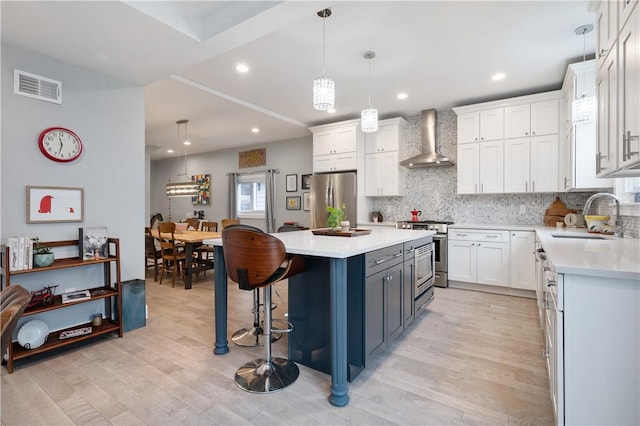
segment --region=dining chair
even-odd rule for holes
[[[154,268],[154,281],[158,281],[159,266],[160,268],[159,262],[162,257],[161,251],[156,245],[156,241],[151,232],[151,227],[145,227],[145,272],[150,268]]]
[[[225,229],[227,226],[236,224],[240,224],[240,220],[238,219],[232,219],[226,218],[221,220],[221,231]]]
[[[187,218],[185,221],[188,225],[187,229],[190,230],[200,230],[200,221],[196,218]]]
[[[172,273],[172,287],[175,287],[176,276],[181,273],[181,263],[183,267],[186,260],[185,253],[178,250],[174,237],[176,225],[172,222],[160,222],[158,225],[160,248],[161,246],[162,266],[160,278],[160,285],[161,285],[164,277],[165,271]],[[170,234],[170,237],[163,236],[162,234]]]
[[[198,255],[198,259],[213,260],[214,256],[214,250],[213,246],[203,244],[196,249]],[[214,221],[203,221],[201,224],[201,230],[205,232],[217,232],[218,228],[218,223]],[[206,279],[206,269],[204,272],[204,276]],[[199,279],[199,273],[195,276]]]

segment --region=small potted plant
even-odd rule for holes
[[[32,238],[33,244],[33,267],[43,267],[50,266],[54,261],[54,254],[50,247],[42,245],[39,241],[39,237],[34,237],[36,238]]]
[[[343,231],[348,231],[350,224],[346,219],[346,214],[345,212],[346,206],[343,202],[342,206],[338,207],[327,206],[326,210],[328,213],[327,224],[330,229],[336,232],[338,228],[342,228]]]

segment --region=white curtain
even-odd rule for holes
[[[275,179],[278,172],[277,170],[270,169],[265,172],[266,194],[265,209],[266,232],[271,233],[276,231],[274,210],[275,202],[275,196],[276,188]]]
[[[231,219],[237,219],[237,197],[238,177],[238,173],[232,173],[234,172],[228,174],[229,178],[228,186],[228,213],[227,217]]]

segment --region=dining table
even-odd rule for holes
[[[204,240],[221,238],[221,232],[211,232],[191,230],[186,230],[181,232],[177,232],[173,234],[173,239],[177,242],[184,244],[185,258],[194,260],[191,262],[185,262],[185,273],[184,275],[185,289],[192,289],[193,274],[206,271],[214,268],[214,260],[203,258],[194,258],[193,254],[197,248],[202,244]],[[171,234],[167,233],[160,234],[158,229],[151,229],[151,235],[155,238],[171,239]]]

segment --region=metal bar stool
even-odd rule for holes
[[[271,288],[273,284],[301,272],[304,267],[303,259],[299,256],[287,255],[284,245],[279,239],[263,232],[259,229],[244,225],[226,227],[222,232],[222,236],[225,264],[229,278],[239,284],[240,289],[264,288],[264,306],[271,306]],[[271,309],[264,309],[264,325],[265,357],[253,360],[240,367],[235,374],[235,382],[243,390],[255,393],[270,393],[280,390],[294,382],[300,373],[296,363],[285,358],[271,356],[271,335],[274,330],[272,324]],[[290,332],[293,326],[287,322],[288,328],[279,332]]]

